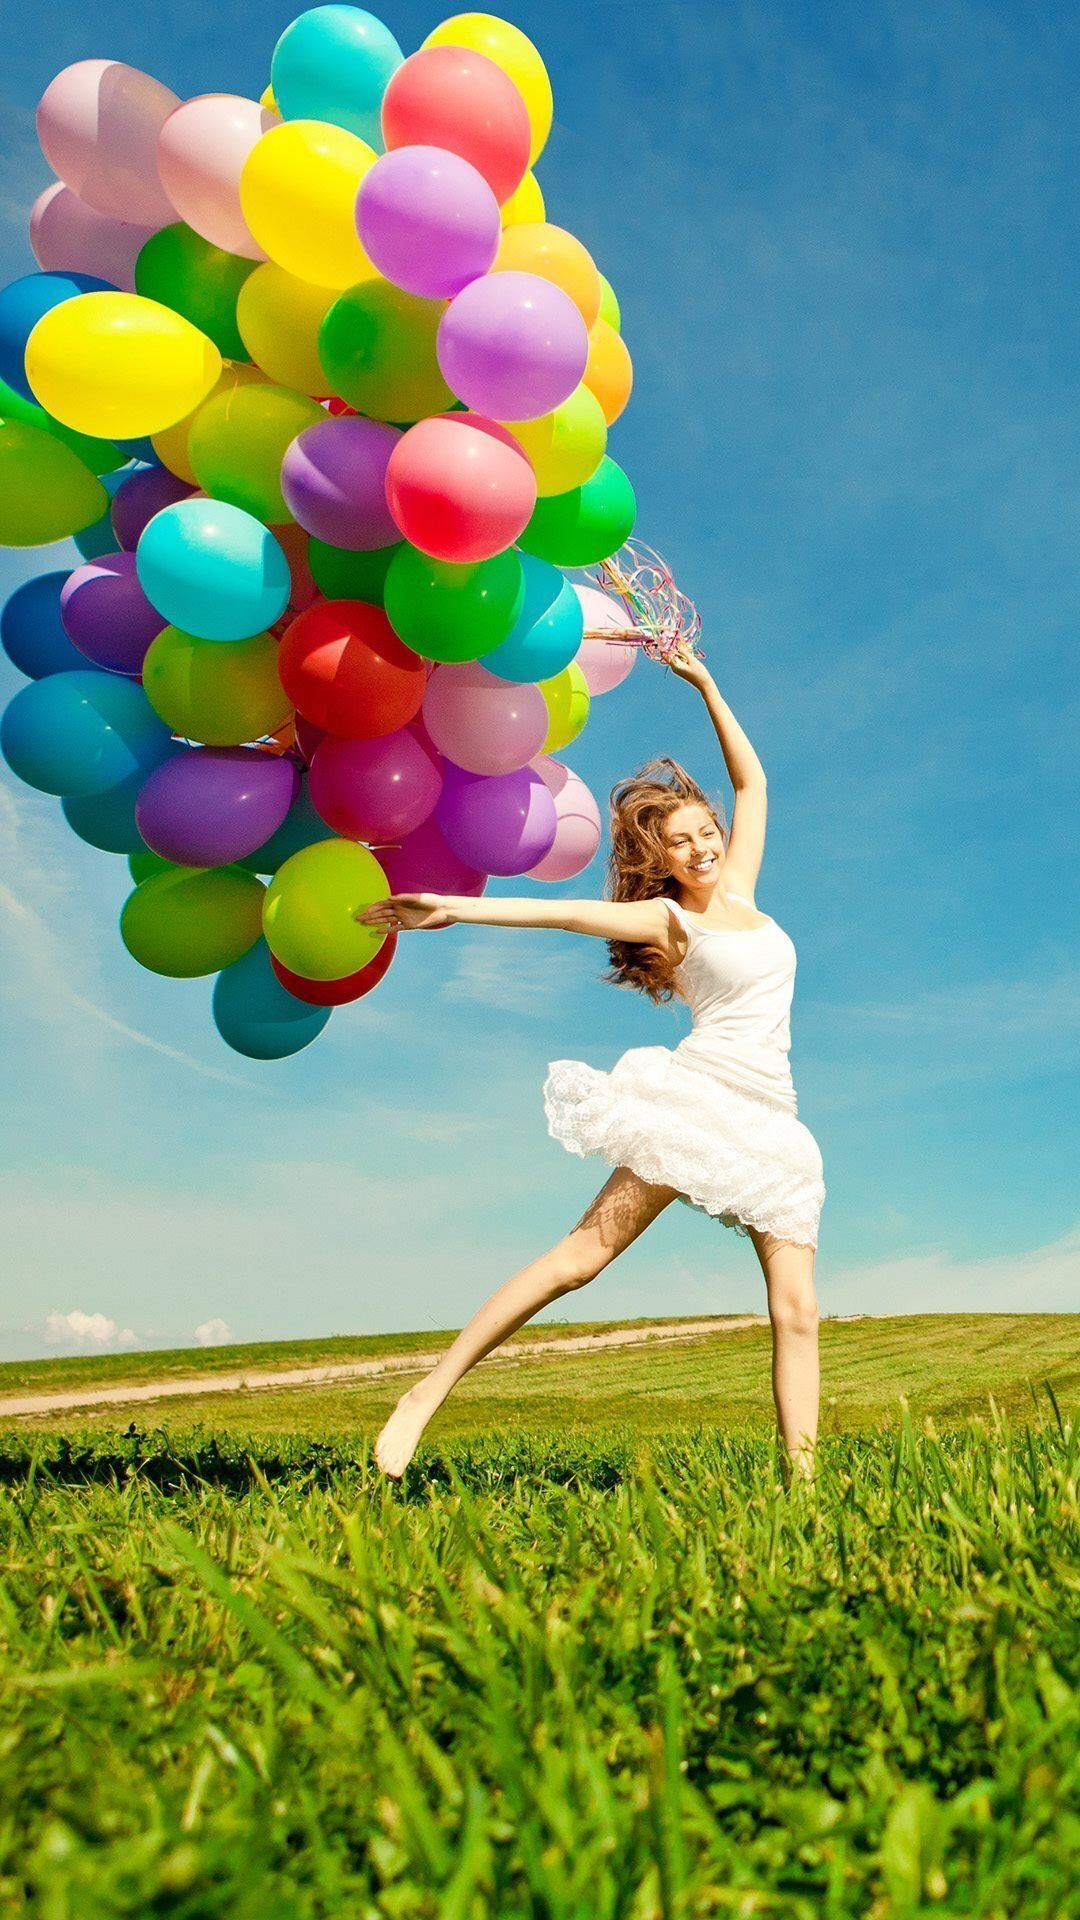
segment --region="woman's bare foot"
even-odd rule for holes
[[[403,1394],[377,1437],[374,1447],[375,1460],[381,1471],[389,1477],[400,1480],[435,1409],[430,1399],[422,1397],[419,1382]]]

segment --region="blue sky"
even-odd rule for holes
[[[1075,1107],[1080,1009],[1075,879],[1076,633],[1080,584],[1076,316],[1080,299],[1080,14],[1051,4],[576,5],[553,0],[512,10],[543,51],[555,84],[556,128],[538,167],[551,217],[580,234],[618,290],[638,383],[610,445],[639,491],[639,534],[666,553],[703,612],[708,662],[770,773],[770,836],[757,899],[793,935],[799,954],[791,1056],[802,1116],[822,1145],[828,1190],[816,1271],[823,1312],[1074,1309],[1080,1296]],[[294,1061],[260,1068],[226,1051],[209,1021],[210,982],[165,982],[129,960],[115,931],[127,867],[74,839],[54,802],[2,774],[5,1283],[0,1299],[0,1354],[43,1352],[48,1313],[101,1313],[148,1344],[185,1342],[216,1319],[241,1338],[460,1325],[491,1288],[569,1228],[607,1173],[548,1139],[539,1095],[548,1059],[576,1056],[606,1067],[628,1046],[678,1041],[688,1017],[600,983],[603,944],[561,934],[468,928],[406,936],[385,984]],[[148,68],[180,93],[260,90],[291,6],[100,4],[59,6],[7,59],[2,86],[0,273],[28,271],[27,213],[49,175],[33,140],[33,107],[55,70],[99,53]],[[761,1310],[765,1289],[748,1243],[675,1206],[604,1276],[544,1318]],[[642,660],[566,755],[599,796],[649,755],[668,751],[726,799],[723,762],[693,690]],[[75,558],[65,547],[0,555],[0,588]],[[409,52],[442,15],[402,0],[383,15]],[[604,858],[557,893],[599,895]],[[21,681],[1,664],[5,700]]]

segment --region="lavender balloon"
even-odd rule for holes
[[[139,676],[149,646],[167,623],[145,595],[137,575],[135,553],[122,551],[101,556],[73,570],[60,593],[61,621],[70,640],[96,667],[131,676]]]
[[[588,358],[588,331],[579,309],[561,287],[536,275],[518,271],[499,271],[474,281],[453,299],[439,325],[436,342],[437,361],[448,386],[471,409],[502,422],[536,419],[561,405],[581,382]]]
[[[554,798],[539,773],[529,765],[501,775],[474,774],[447,761],[442,792],[433,816],[451,850],[462,860],[481,871],[502,876],[521,874],[538,864],[553,847],[557,828],[557,812]]]
[[[281,826],[299,790],[300,775],[292,760],[251,747],[190,748],[157,768],[142,787],[136,807],[136,823],[147,845],[160,856],[183,866],[212,867],[228,864],[254,852]]]
[[[281,486],[287,506],[300,526],[314,537],[339,549],[370,550],[398,543],[401,536],[387,505],[385,486],[386,466],[402,433],[388,424],[361,417],[342,417],[317,423],[301,432],[288,447],[281,468]]]
[[[149,520],[161,509],[191,495],[196,489],[162,466],[153,466],[134,471],[121,484],[114,497],[111,509],[112,528],[121,548],[134,552],[141,534]]]
[[[356,223],[362,245],[379,272],[395,285],[415,295],[431,299],[451,298],[492,267],[501,237],[501,214],[493,191],[478,170],[454,152],[431,146],[410,144],[381,156],[365,175],[356,200]]]

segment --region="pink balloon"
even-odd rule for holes
[[[432,813],[442,788],[442,776],[425,747],[407,727],[373,739],[326,738],[316,749],[310,771],[310,797],[320,816],[344,838],[368,841],[399,841],[420,826]]]
[[[378,857],[393,892],[429,891],[474,896],[483,894],[488,876],[464,862],[449,847],[433,815],[418,828],[403,838],[398,848],[381,850]]]
[[[280,115],[254,101],[227,92],[196,96],[177,107],[165,121],[158,139],[157,157],[161,182],[182,221],[221,250],[263,262],[267,256],[252,235],[240,209],[239,178],[246,159],[262,134],[280,123]]]
[[[581,668],[591,695],[603,694],[618,686],[630,673],[640,650],[638,643],[593,637],[609,630],[615,632],[625,629],[629,616],[620,604],[596,588],[573,585],[583,610],[585,634],[575,658],[575,664]]]
[[[565,881],[581,873],[595,855],[601,837],[601,820],[598,805],[591,791],[576,772],[548,756],[540,755],[532,763],[554,799],[557,819],[555,839],[550,850],[528,873],[526,877],[545,882]]]
[[[505,774],[525,766],[542,747],[551,721],[544,696],[536,683],[512,683],[489,672],[479,661],[440,665],[429,679],[422,708],[425,725],[438,750],[458,766],[474,773]]]
[[[69,187],[58,181],[45,189],[36,199],[30,215],[30,246],[39,265],[44,271],[79,272],[97,277],[123,291],[134,292],[134,264],[139,251],[159,228],[151,225],[132,224],[102,213],[81,200]]]
[[[536,475],[520,444],[497,422],[474,414],[450,414],[430,416],[410,427],[401,437],[390,458],[386,473],[386,496],[395,524],[406,540],[430,556],[450,562],[465,563],[494,557],[516,541],[529,521],[536,502]]]
[[[37,133],[43,153],[59,178],[90,206],[117,219],[159,226],[175,219],[175,211],[161,183],[157,166],[157,140],[165,120],[181,103],[177,95],[152,77],[121,62],[99,58],[77,61],[59,72],[45,91],[37,110]]]

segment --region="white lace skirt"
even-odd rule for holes
[[[813,1135],[788,1107],[729,1084],[702,1065],[686,1065],[669,1047],[649,1046],[628,1050],[608,1073],[576,1060],[550,1061],[542,1093],[549,1134],[578,1156],[598,1155],[613,1166],[627,1166],[645,1181],[676,1187],[679,1198],[746,1236],[752,1226],[791,1243],[816,1247],[820,1212],[825,1198],[822,1157]]]

